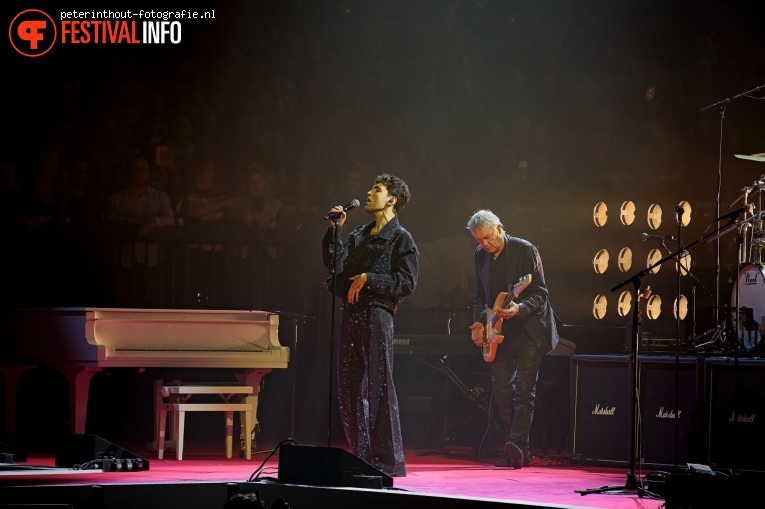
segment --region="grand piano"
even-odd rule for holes
[[[279,316],[273,312],[228,310],[93,308],[48,308],[44,309],[7,309],[3,311],[2,327],[3,339],[0,345],[0,369],[5,379],[5,430],[13,435],[15,405],[18,377],[27,370],[40,366],[53,366],[67,377],[69,388],[70,426],[72,433],[85,433],[90,379],[105,368],[221,368],[233,370],[239,382],[252,386],[253,392],[248,401],[256,411],[260,383],[263,377],[273,369],[287,368],[290,358],[289,348],[280,345],[278,335]]]

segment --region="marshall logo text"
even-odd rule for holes
[[[594,410],[592,411],[592,415],[607,415],[611,416],[615,415],[616,409],[616,407],[601,407],[600,404],[596,404]]]
[[[666,419],[672,419],[679,418],[683,410],[678,410],[676,415],[674,410],[667,410],[663,407],[661,407],[656,415],[657,418]]]
[[[755,423],[756,413],[754,413],[747,415],[746,414],[736,415],[736,412],[734,411],[728,420],[730,422]]]

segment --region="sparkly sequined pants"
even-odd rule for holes
[[[529,435],[534,413],[537,379],[542,356],[539,350],[524,332],[510,341],[506,337],[504,343],[498,346],[496,357],[492,365],[492,397],[506,435],[506,440],[517,444],[525,453],[528,449]]]
[[[344,302],[337,351],[338,368],[337,373],[340,415],[347,440],[353,452],[356,456],[386,473],[395,474],[405,473],[405,466],[398,404],[393,379],[393,315],[383,308],[374,306],[358,306]]]

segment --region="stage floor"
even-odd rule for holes
[[[633,509],[658,509],[666,502],[658,492],[651,498],[651,484],[646,476],[655,472],[635,472],[635,480],[644,481],[649,493],[641,496],[634,490],[618,491],[632,479],[631,468],[598,467],[572,464],[564,458],[534,456],[531,466],[520,469],[497,468],[493,465],[496,458],[479,458],[423,451],[411,452],[406,455],[408,470],[407,477],[393,479],[393,487],[374,489],[304,485],[302,490],[278,482],[279,455],[270,451],[257,451],[250,461],[239,458],[225,459],[222,447],[207,447],[201,451],[191,442],[184,449],[184,459],[178,462],[171,451],[160,461],[155,454],[130,450],[149,461],[149,470],[134,472],[81,471],[68,468],[56,468],[54,455],[29,455],[26,462],[15,463],[0,470],[0,498],[6,503],[48,503],[68,503],[75,507],[89,497],[87,487],[98,486],[106,507],[166,508],[169,500],[186,509],[220,508],[231,493],[258,491],[268,506],[279,497],[285,499],[293,509],[308,507],[324,507],[320,500],[338,507],[356,506],[359,502],[367,509],[395,506],[399,509],[409,507],[539,507]],[[605,493],[579,493],[601,487],[616,488]],[[381,499],[383,491],[389,499]]]

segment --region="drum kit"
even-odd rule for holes
[[[730,312],[730,327],[723,323],[693,338],[695,344],[693,351],[723,349],[765,355],[765,286],[765,266],[763,262],[763,251],[765,247],[765,213],[762,209],[763,197],[765,193],[765,173],[751,185],[741,189],[742,194],[730,205],[731,210],[742,198],[744,204],[733,212],[726,214],[717,219],[731,218],[731,224],[724,226],[712,240],[736,230],[736,242],[738,247],[737,260],[738,273],[731,290],[730,305],[712,307]],[[765,153],[748,156],[735,155],[739,158],[765,162]],[[711,335],[711,339],[702,343],[696,342]],[[740,214],[744,212],[744,219],[738,220]]]
[[[762,210],[763,195],[765,190],[765,173],[760,179],[741,189],[742,194],[731,206],[743,199],[744,206],[745,216],[737,225],[738,233],[737,241],[740,245],[738,257],[739,272],[731,293],[731,317],[739,347],[744,351],[765,353],[765,342],[761,342],[765,327],[765,269],[763,265],[763,249],[765,249],[765,214]],[[765,162],[765,153],[748,156],[735,155],[740,158]],[[753,199],[758,203],[753,203]]]

